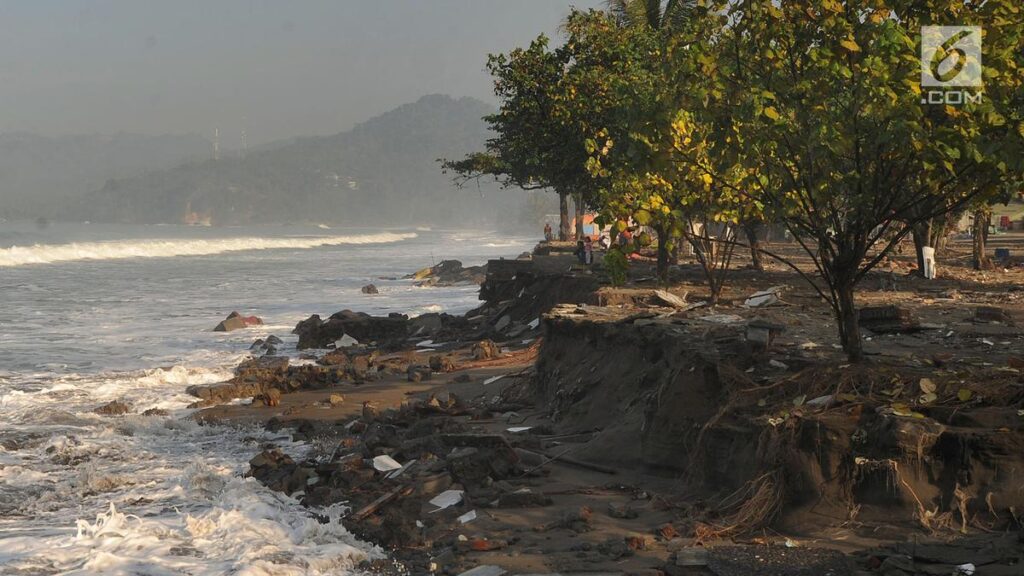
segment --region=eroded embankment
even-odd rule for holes
[[[545,338],[538,361],[534,390],[562,431],[602,429],[592,442],[575,452],[578,457],[641,469],[659,468],[681,476],[686,489],[706,497],[712,508],[694,522],[696,537],[729,536],[769,525],[805,528],[854,520],[865,525],[915,523],[931,530],[996,530],[1017,526],[1018,511],[1024,510],[1024,419],[1017,413],[1024,398],[1018,374],[993,370],[964,385],[964,374],[946,373],[929,379],[908,371],[877,365],[810,366],[793,373],[780,373],[765,353],[753,354],[745,337],[745,325],[721,326],[680,315],[632,314],[609,308],[561,307],[545,318]],[[937,394],[927,405],[914,405],[922,387]]]

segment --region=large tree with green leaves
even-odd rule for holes
[[[771,0],[744,0],[731,3],[721,14],[721,34],[716,40],[717,66],[708,95],[709,106],[728,112],[729,120],[720,136],[747,164],[748,176],[743,193],[779,209],[777,213],[814,263],[820,283],[811,282],[834,310],[843,347],[853,361],[863,357],[854,296],[856,285],[915,224],[956,209],[1019,174],[1024,130],[1020,104],[1024,24],[1017,1],[1005,0],[965,3],[959,0],[900,1],[892,0],[798,0],[779,4]],[[940,24],[984,25],[984,97],[981,101],[956,106],[922,103],[920,50],[920,26]]]
[[[548,39],[542,35],[524,49],[515,49],[508,54],[490,55],[487,66],[494,80],[494,91],[500,102],[499,111],[485,118],[496,135],[488,141],[485,151],[471,154],[460,160],[443,162],[444,169],[455,173],[457,182],[461,184],[480,177],[494,177],[505,185],[531,190],[552,189],[560,196],[559,240],[568,240],[569,234],[568,198],[574,194],[579,206],[592,196],[597,183],[586,170],[586,153],[583,138],[568,106],[572,88],[565,80],[569,57],[564,49],[550,49]]]

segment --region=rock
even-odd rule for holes
[[[280,405],[281,394],[280,390],[271,388],[258,395],[253,398],[253,404],[261,404],[268,407],[274,407]]]
[[[437,372],[443,372],[445,373],[454,371],[457,367],[454,361],[451,357],[438,355],[433,355],[429,357],[429,365],[431,370]]]
[[[379,294],[378,288],[373,284],[369,284],[362,287],[360,291],[364,294],[371,294],[369,295]]]
[[[166,410],[159,408],[150,408],[141,413],[144,416],[166,416],[169,414]]]
[[[297,346],[300,350],[312,348],[325,348],[347,335],[362,343],[378,342],[382,345],[400,343],[404,343],[409,334],[409,319],[406,315],[392,314],[386,317],[377,317],[366,314],[344,310],[333,315],[326,320],[322,320],[318,315],[314,315],[298,323],[293,331],[299,338]]]
[[[93,410],[97,414],[109,416],[120,415],[126,414],[130,411],[130,407],[125,403],[118,400],[114,400]]]
[[[289,366],[289,359],[286,357],[271,357],[266,356],[258,358],[254,358],[243,362],[235,368],[236,380],[258,380],[263,381],[284,375]]]
[[[472,357],[476,360],[482,360],[495,358],[500,355],[500,349],[492,340],[483,340],[473,345],[471,351]]]
[[[236,311],[228,315],[226,319],[217,325],[213,330],[219,332],[226,332],[245,328],[250,326],[263,325],[263,320],[256,316],[243,316]]]
[[[328,404],[333,407],[339,406],[344,403],[344,396],[340,394],[331,394],[328,400]]]
[[[380,413],[379,407],[376,403],[368,401],[363,401],[361,417],[364,422],[371,422],[375,420],[379,417]]]
[[[913,332],[920,329],[920,324],[912,316],[910,310],[896,305],[886,305],[884,306],[872,306],[864,307],[859,310],[859,322],[861,326],[879,334]]]
[[[407,370],[407,378],[409,382],[417,382],[430,380],[432,377],[432,372],[431,367],[419,365],[411,365]]]
[[[994,306],[979,306],[975,311],[974,320],[977,322],[997,322],[1009,325],[1014,325],[1014,319],[1002,308]]]
[[[472,283],[481,284],[486,277],[487,266],[465,267],[459,260],[445,260],[432,267],[421,269],[405,278],[416,280],[419,285],[447,286],[458,284]]]

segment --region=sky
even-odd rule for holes
[[[441,93],[495,102],[485,67],[486,55],[524,45],[541,32],[558,39],[558,26],[571,7],[601,7],[603,0],[89,0],[0,0],[0,132],[26,131],[50,136],[126,132],[146,134],[193,133],[211,137],[217,127],[224,148],[239,148],[243,129],[249,146],[297,136],[336,133],[425,94]]]

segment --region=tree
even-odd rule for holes
[[[1021,145],[1020,71],[1024,23],[1014,0],[992,0],[981,4],[947,0],[910,3],[885,0],[799,0],[778,4],[770,0],[747,0],[730,4],[722,13],[722,33],[716,40],[720,73],[709,93],[709,106],[728,111],[733,119],[720,136],[748,166],[743,193],[779,209],[780,218],[813,261],[822,286],[808,278],[834,311],[842,345],[852,361],[863,357],[854,297],[855,286],[916,223],[948,213],[1001,184],[1000,180],[1020,169]],[[919,26],[941,22],[986,25],[999,32],[985,38],[986,99],[957,106],[921,104]]]
[[[499,111],[485,118],[496,135],[487,142],[486,150],[468,155],[460,161],[443,161],[443,170],[455,172],[456,182],[461,185],[470,180],[486,176],[494,177],[505,186],[513,186],[529,190],[552,189],[558,194],[560,215],[559,240],[568,240],[570,234],[568,202],[569,196],[575,194],[580,200],[577,205],[582,206],[596,183],[585,168],[587,156],[583,139],[567,108],[569,86],[564,82],[569,54],[563,49],[549,50],[547,37],[541,35],[527,49],[516,49],[508,54],[490,55],[487,67],[494,79],[494,91],[500,102]]]

